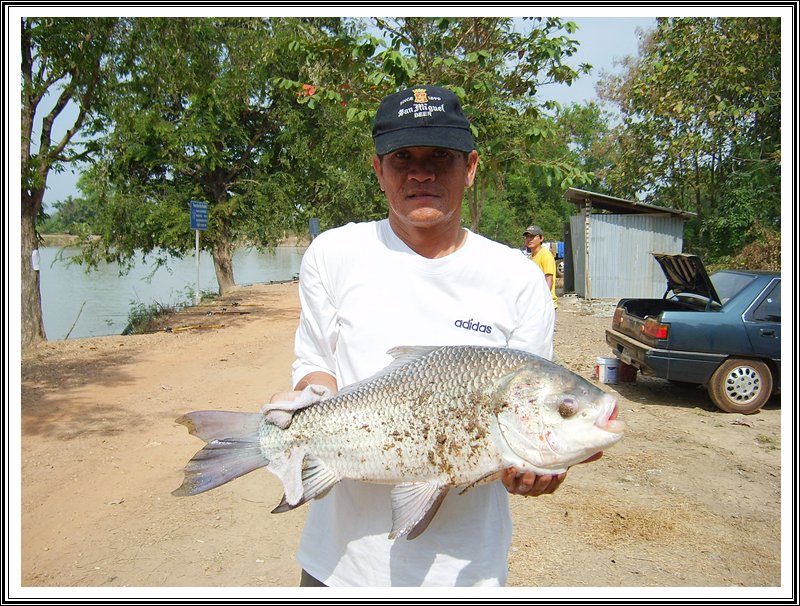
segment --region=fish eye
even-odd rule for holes
[[[568,418],[574,415],[577,411],[577,407],[574,399],[570,398],[565,398],[559,405],[558,411],[562,418]]]

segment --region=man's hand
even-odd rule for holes
[[[503,483],[509,493],[525,496],[538,496],[554,492],[566,477],[566,472],[556,475],[537,475],[532,472],[520,472],[514,468],[509,468],[504,471],[502,478]]]
[[[545,494],[551,494],[559,487],[566,477],[566,472],[555,475],[538,475],[533,472],[521,472],[512,467],[504,470],[502,478],[503,483],[509,493],[525,496],[539,496]],[[580,463],[582,464],[597,460],[602,457],[602,452],[599,452]]]
[[[309,385],[301,391],[286,392],[279,394],[287,397],[282,400],[276,400],[276,396],[273,396],[268,404],[262,406],[261,411],[269,422],[283,429],[288,428],[295,412],[325,400],[333,395],[332,391],[324,385]]]

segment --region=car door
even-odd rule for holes
[[[781,356],[780,340],[781,336],[781,282],[779,278],[770,282],[745,313],[743,317],[746,330],[755,354],[762,357],[768,357],[779,361]]]

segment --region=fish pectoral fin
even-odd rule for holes
[[[298,507],[308,501],[325,495],[341,479],[322,460],[300,448],[292,448],[280,460],[276,469],[269,469],[281,477],[284,484],[285,493],[280,503],[271,513],[282,513]],[[301,470],[298,478],[296,473],[297,469]],[[284,478],[288,476],[288,482]],[[300,487],[299,493],[297,483]]]
[[[404,483],[396,485],[391,491],[393,525],[388,538],[393,539],[407,535],[408,540],[415,538],[425,530],[437,511],[449,489],[450,485],[439,482]]]
[[[294,400],[284,401],[280,401],[264,405],[261,410],[269,422],[283,429],[288,428],[291,423],[294,413],[300,410],[318,403],[330,397],[332,393],[330,389],[324,386],[311,384],[307,386]]]
[[[337,483],[340,481],[340,477],[320,459],[313,455],[309,455],[306,459],[306,464],[302,474],[302,479],[304,494],[304,500],[309,500],[322,497]]]

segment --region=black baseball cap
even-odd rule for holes
[[[383,155],[405,147],[438,147],[470,152],[475,148],[469,122],[463,112],[458,97],[451,91],[441,87],[424,85],[409,88],[385,97],[378,108],[372,132],[377,155]]]

